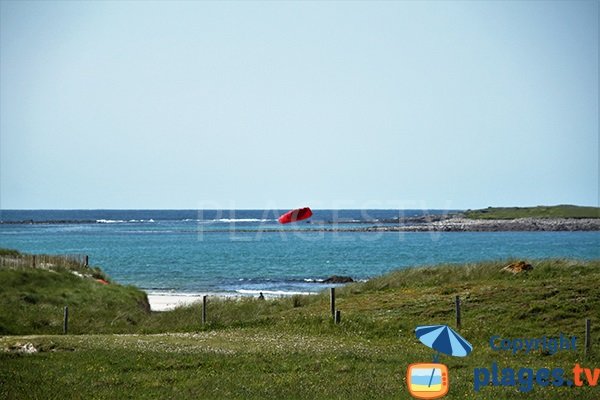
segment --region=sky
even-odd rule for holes
[[[308,205],[315,208],[440,208],[453,209],[560,204],[599,205],[598,1],[346,2],[280,2],[0,1],[0,209],[105,209],[290,208]]]

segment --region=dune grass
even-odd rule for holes
[[[0,256],[5,256],[16,257],[22,254],[17,250],[13,249],[0,248]]]
[[[201,326],[199,304],[177,309],[171,312],[151,313],[137,307],[136,289],[87,282],[90,286],[81,287],[67,275],[63,283],[88,290],[90,298],[73,307],[73,323],[80,318],[78,335],[45,335],[46,328],[23,324],[19,333],[35,336],[0,336],[0,398],[71,398],[75,392],[81,398],[296,398],[388,398],[409,399],[405,383],[406,367],[413,362],[431,362],[433,352],[415,339],[414,330],[418,325],[447,324],[454,327],[454,297],[459,294],[462,304],[462,326],[458,331],[474,345],[474,352],[467,358],[442,357],[440,361],[449,367],[451,375],[450,399],[598,399],[600,387],[535,387],[525,394],[514,387],[484,387],[478,394],[473,390],[474,368],[488,367],[495,361],[502,367],[555,368],[571,369],[575,363],[600,368],[600,261],[550,260],[529,260],[534,266],[533,271],[514,275],[500,270],[511,260],[463,265],[445,265],[399,270],[364,283],[351,284],[337,290],[337,307],[342,313],[342,322],[338,326],[331,321],[328,294],[270,300],[245,299],[231,300],[208,299],[208,324]],[[526,355],[492,351],[488,343],[492,334],[510,338],[556,336],[561,333],[578,337],[578,351],[565,351],[552,355],[539,351]],[[95,296],[94,304],[103,304],[111,294],[128,305],[107,304],[120,318],[97,316],[98,310],[84,306]],[[583,361],[583,333],[585,318],[592,318],[593,352]],[[27,275],[28,286],[22,286],[20,294],[38,289],[40,277]],[[39,352],[25,355],[14,350],[30,342]],[[29,307],[51,301],[42,299]],[[0,316],[6,312],[3,299]]]
[[[89,268],[59,257],[36,257],[50,262],[39,263],[34,268],[30,260],[32,256],[3,250],[0,266],[0,334],[56,334],[62,332],[64,306],[70,306],[69,332],[76,334],[92,332],[96,333],[133,332],[136,324],[149,315],[149,306],[144,292],[134,287],[127,287],[115,284],[105,285],[97,280],[110,280],[99,268]]]

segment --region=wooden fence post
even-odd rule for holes
[[[33,255],[32,258],[32,265],[34,269],[36,266],[36,255]]]
[[[202,325],[205,325],[207,320],[206,320],[207,302],[207,295],[204,295],[202,298]]]
[[[339,324],[341,321],[341,312],[340,310],[336,310],[335,313],[335,324]]]
[[[84,266],[87,267],[89,266],[89,259],[88,255],[85,255],[84,262]]]
[[[335,311],[336,313],[335,304],[335,288],[330,288],[330,306],[332,317],[336,318],[335,317]]]
[[[63,334],[67,334],[68,332],[68,306],[65,306],[64,309],[63,328]]]
[[[455,301],[456,319],[456,325],[459,330],[461,327],[461,319],[460,302],[460,298],[457,294],[455,297]]]
[[[591,352],[591,319],[586,319],[585,322],[585,342],[584,355],[584,359],[588,357],[588,356]]]

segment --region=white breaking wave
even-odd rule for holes
[[[263,292],[263,295],[278,296],[304,295],[316,294],[312,292],[289,291],[277,290],[256,290],[240,289],[235,292],[248,295],[258,295]]]
[[[97,223],[113,224],[116,223],[152,223],[156,222],[152,219],[144,220],[145,219],[138,220],[134,219],[126,220],[122,220],[102,219],[97,219],[96,222]]]
[[[170,298],[168,297],[181,298],[200,298],[205,295],[209,296],[222,297],[235,297],[235,294],[231,293],[223,292],[213,292],[209,291],[205,292],[180,292],[176,291],[152,290],[144,290],[150,296],[161,297]]]
[[[215,222],[223,222],[227,223],[236,222],[267,222],[276,221],[273,219],[267,219],[247,218],[241,218],[237,219],[233,218],[234,219],[226,218],[222,218],[220,219],[214,219],[210,221]]]

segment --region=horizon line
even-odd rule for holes
[[[142,208],[0,208],[0,212],[5,211],[193,211],[204,210],[208,211],[217,210],[233,210],[246,211],[269,210],[291,210],[299,207],[258,208],[248,208],[244,207],[240,208],[147,208]],[[532,206],[491,206],[475,208],[438,208],[434,207],[424,208],[310,208],[323,211],[332,210],[421,210],[444,210],[455,211],[478,210],[490,208],[524,208],[568,206],[577,207],[583,207],[600,208],[600,205],[559,204],[548,205],[546,204],[540,204]]]

